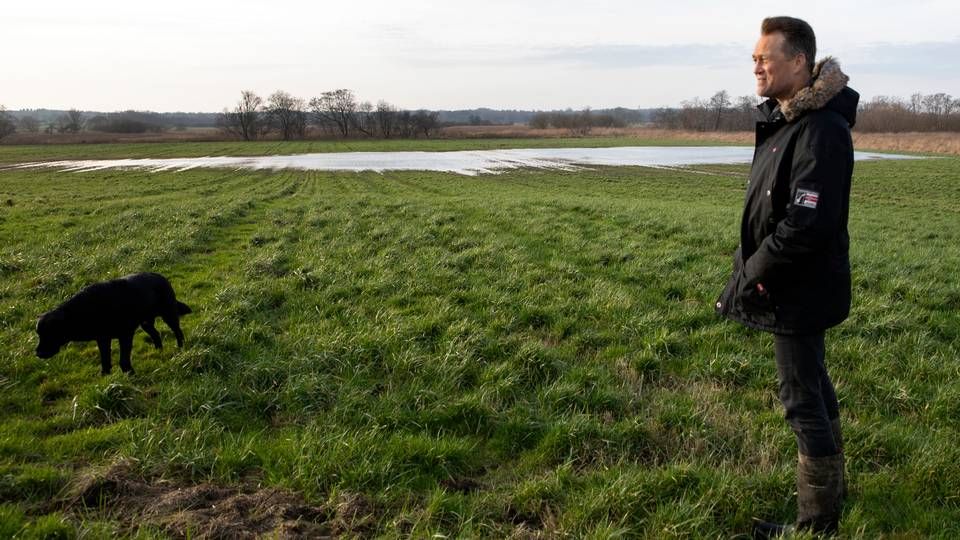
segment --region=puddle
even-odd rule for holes
[[[290,169],[328,171],[430,171],[454,173],[463,175],[494,174],[512,169],[525,168],[568,170],[592,166],[626,166],[679,167],[707,164],[737,164],[748,163],[752,160],[753,148],[732,146],[667,147],[645,146],[643,147],[520,149],[437,152],[355,152],[243,157],[218,157],[56,161],[19,164],[12,168],[54,168],[66,171],[93,171],[107,169],[131,169],[155,171],[181,171],[196,168],[225,168],[245,170],[276,169]],[[855,160],[886,159],[918,159],[912,156],[865,152],[855,152]]]

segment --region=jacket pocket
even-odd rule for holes
[[[757,290],[755,285],[751,285],[743,278],[742,273],[738,282],[738,293],[737,297],[745,312],[751,313],[757,315],[773,315],[775,308],[775,304],[769,292],[762,294]]]

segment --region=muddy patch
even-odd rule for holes
[[[120,464],[105,470],[88,473],[75,483],[68,495],[57,503],[62,509],[88,519],[93,514],[119,523],[123,533],[131,534],[141,527],[156,528],[175,538],[219,539],[276,538],[318,538],[372,534],[375,510],[373,504],[363,495],[350,493],[342,494],[334,501],[318,505],[308,504],[300,494],[288,490],[250,486],[229,487],[210,484],[188,485],[163,480],[146,481],[137,477],[128,465]]]

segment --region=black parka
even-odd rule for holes
[[[859,95],[846,85],[847,79],[834,59],[826,58],[817,64],[812,83],[780,108],[775,100],[770,100],[758,107],[762,119],[756,123],[756,146],[747,188],[740,232],[740,245],[733,257],[733,273],[716,304],[717,313],[753,328],[777,333],[802,335],[821,331],[840,323],[848,316],[851,302],[851,281],[847,224],[850,188],[854,160],[850,128],[854,125]],[[767,294],[761,294],[756,287],[761,282]]]

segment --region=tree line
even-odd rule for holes
[[[915,93],[908,99],[886,96],[877,96],[867,102],[859,104],[855,130],[862,132],[899,132],[960,131],[960,98],[956,99],[945,93],[925,94]],[[754,96],[741,96],[733,99],[726,90],[720,90],[708,99],[693,98],[682,102],[680,108],[666,108],[655,111],[653,123],[658,127],[669,129],[680,129],[696,131],[752,131],[756,120],[756,107],[761,100]]]
[[[888,96],[877,96],[859,107],[856,130],[866,132],[901,132],[960,131],[960,98],[956,99],[945,93],[927,94],[915,93],[907,99]]]
[[[157,133],[172,129],[183,130],[192,127],[213,127],[217,113],[158,112],[129,110],[109,113],[86,112],[76,109],[64,111],[44,109],[27,110],[0,112],[0,138],[17,132],[26,133],[78,133],[84,131],[92,131],[110,133]]]
[[[424,110],[412,111],[402,110],[383,100],[374,105],[368,101],[360,102],[349,88],[326,91],[308,101],[278,89],[265,100],[252,91],[242,91],[240,99],[233,108],[225,108],[218,118],[217,125],[225,134],[247,140],[256,140],[273,133],[283,140],[294,140],[306,138],[311,132],[322,135],[339,138],[404,138],[429,137],[435,134],[440,125],[437,112]]]
[[[694,98],[681,102],[680,108],[662,108],[655,113],[653,123],[658,127],[666,129],[679,129],[695,131],[753,131],[756,120],[756,107],[760,102],[756,96],[741,96],[733,99],[726,90],[720,90],[708,99]]]
[[[47,119],[45,125],[37,116],[26,114],[16,117],[5,111],[0,112],[0,138],[18,131],[28,133],[78,133],[85,130],[112,133],[132,133],[161,132],[168,127],[162,119],[160,113],[132,111],[127,111],[112,113],[100,113],[88,118],[83,112],[77,109],[71,109],[51,119]]]
[[[54,111],[44,109],[10,112],[0,105],[0,140],[16,132],[77,133],[86,130],[119,133],[159,132],[174,127],[178,129],[216,125],[228,136],[251,140],[273,135],[285,140],[301,139],[309,136],[391,138],[430,137],[449,122],[488,125],[492,114],[527,122],[533,128],[556,128],[568,130],[571,135],[586,135],[595,127],[619,127],[642,124],[668,129],[700,131],[752,131],[759,99],[754,96],[732,97],[723,89],[708,99],[695,98],[681,102],[681,107],[652,110],[616,108],[595,111],[588,108],[581,111],[496,111],[488,109],[453,111],[401,110],[382,99],[375,105],[367,101],[360,102],[350,89],[327,91],[308,101],[283,91],[274,92],[266,100],[249,91],[243,91],[237,105],[220,113],[157,113],[146,111],[126,111],[110,113],[84,113],[77,109]],[[924,94],[916,93],[905,99],[894,96],[878,96],[859,105],[856,130],[861,132],[960,131],[960,99],[945,93]]]
[[[3,105],[0,105],[0,139],[1,139],[16,132],[17,127],[17,123],[13,116],[8,113]]]
[[[0,104],[0,139],[19,131],[31,133],[36,133],[42,130],[48,133],[75,133],[80,131],[84,128],[85,122],[81,111],[74,109],[67,111],[45,125],[41,124],[40,120],[31,115],[25,115],[18,118],[6,110],[4,106]]]
[[[538,129],[557,128],[568,130],[571,135],[588,135],[594,127],[625,127],[629,124],[623,117],[612,113],[596,114],[589,107],[581,111],[539,112],[533,115],[528,124],[532,128]]]

